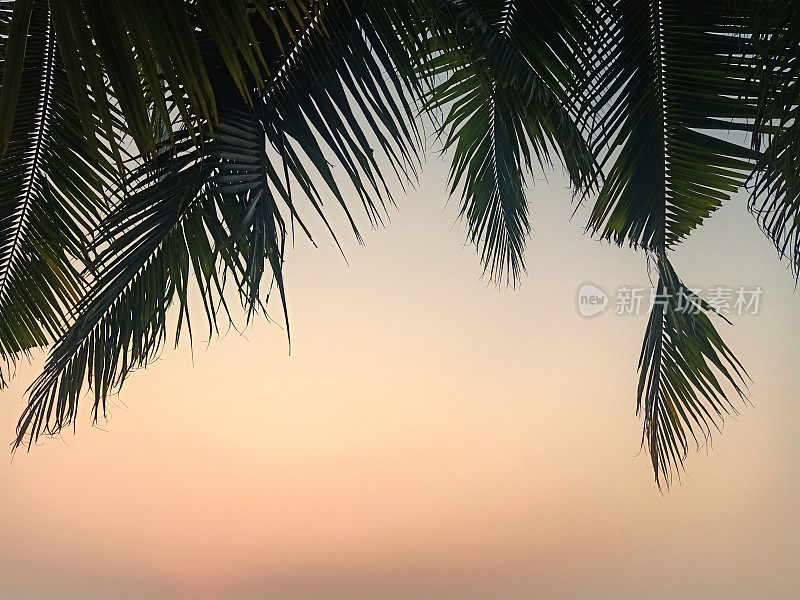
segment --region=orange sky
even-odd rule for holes
[[[796,441],[800,425],[800,318],[792,280],[739,202],[728,206],[676,254],[675,266],[690,286],[763,286],[761,314],[738,317],[722,333],[750,372],[753,403],[715,439],[712,451],[690,456],[682,483],[663,496],[654,486],[646,455],[639,453],[640,423],[634,414],[637,359],[647,316],[580,318],[574,300],[579,285],[590,281],[607,289],[648,283],[643,257],[582,236],[582,213],[570,222],[571,206],[559,178],[537,183],[531,195],[535,239],[528,253],[528,273],[518,290],[498,290],[481,279],[477,259],[456,222],[457,202],[443,210],[444,175],[437,161],[416,191],[400,197],[387,229],[365,232],[366,248],[345,243],[349,267],[319,232],[321,250],[299,240],[286,265],[294,344],[290,358],[280,327],[259,323],[240,337],[234,330],[209,348],[196,341],[193,362],[187,349],[166,350],[161,361],[131,377],[102,429],[88,428],[88,402],[77,431],[0,461],[0,599],[281,598],[304,600],[625,599],[740,600],[800,598],[800,452]],[[0,428],[10,443],[24,390],[37,371],[25,366],[11,389],[2,393]]]

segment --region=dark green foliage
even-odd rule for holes
[[[681,282],[665,255],[661,253],[656,258],[658,278],[654,301],[639,362],[640,374],[636,409],[644,414],[643,443],[650,453],[657,483],[669,483],[674,469],[681,464],[687,453],[689,435],[700,447],[699,432],[705,444],[726,413],[735,410],[719,380],[724,379],[740,397],[744,397],[744,369],[718,334],[711,320],[716,311]]]
[[[49,345],[59,336],[68,322],[70,309],[86,290],[79,263],[84,257],[87,236],[95,227],[105,207],[103,187],[114,171],[106,154],[82,136],[73,94],[67,80],[45,4],[37,3],[32,8],[28,23],[30,33],[18,77],[14,118],[4,156],[0,164],[0,354],[5,364],[0,366],[0,386],[6,385],[7,369],[32,349]],[[0,10],[0,36],[8,36],[11,5],[7,2]],[[3,56],[4,76],[8,73]]]
[[[553,152],[559,157],[575,186],[580,187],[588,180],[593,164],[589,149],[570,111],[568,96],[574,89],[580,65],[574,57],[583,39],[577,3],[491,0],[474,3],[452,0],[443,4],[456,25],[439,37],[439,44],[426,66],[428,73],[443,79],[432,91],[428,100],[428,109],[443,109],[448,112],[441,124],[445,150],[452,149],[451,194],[462,189],[462,214],[467,220],[472,241],[478,245],[484,265],[494,279],[515,280],[524,268],[523,252],[530,229],[527,201],[525,197],[526,178],[537,166],[550,166]]]
[[[764,231],[774,243],[781,258],[787,256],[796,279],[800,274],[800,121],[800,20],[797,16],[797,3],[788,0],[766,3],[750,18],[754,28],[758,33],[755,37],[756,50],[752,62],[755,83],[749,91],[757,100],[758,110],[754,128],[753,147],[758,150],[763,149],[763,154],[752,177],[753,189],[750,208]],[[787,19],[786,14],[793,14],[795,18]]]
[[[714,329],[710,307],[686,289],[670,265],[668,253],[750,180],[750,208],[783,257],[800,273],[800,53],[800,8],[796,0],[477,0],[0,0],[0,358],[0,387],[5,385],[16,362],[36,348],[51,348],[44,370],[29,390],[29,401],[18,427],[15,447],[57,432],[75,420],[79,399],[91,388],[94,420],[104,413],[106,399],[135,368],[146,366],[169,340],[191,332],[189,297],[199,298],[211,336],[233,318],[228,302],[236,296],[248,319],[266,311],[270,291],[277,290],[288,329],[288,306],[283,278],[284,247],[291,228],[311,237],[310,219],[320,219],[335,238],[328,220],[332,205],[346,214],[356,237],[354,197],[373,225],[381,222],[391,198],[388,173],[403,184],[415,181],[426,144],[424,123],[433,123],[443,150],[451,158],[450,193],[458,194],[468,234],[492,280],[514,283],[524,270],[524,250],[532,224],[525,191],[534,174],[555,164],[563,167],[580,201],[595,200],[587,229],[602,239],[644,250],[659,270],[658,291],[672,298],[653,307],[641,355],[638,403],[657,482],[667,484],[687,453],[690,437],[700,444],[734,407],[728,395],[743,395],[743,369]],[[177,329],[168,326],[171,308],[176,309]],[[679,310],[678,297],[696,310]]]
[[[591,214],[589,230],[613,242],[654,250],[673,247],[732,195],[747,178],[756,155],[744,144],[727,140],[725,135],[739,120],[753,117],[739,98],[746,72],[729,58],[742,49],[743,41],[732,33],[722,1],[684,3],[672,1],[619,0],[608,4],[608,27],[598,30],[595,44],[604,48],[605,56],[596,64],[597,80],[588,87],[587,103],[601,114],[590,134],[605,169],[605,179]]]

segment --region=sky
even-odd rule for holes
[[[529,193],[534,236],[526,254],[528,271],[516,289],[499,289],[482,277],[479,261],[457,219],[458,200],[446,203],[446,165],[433,156],[417,189],[399,197],[386,226],[372,231],[362,218],[365,247],[342,234],[347,263],[317,226],[319,249],[299,238],[285,266],[292,331],[291,356],[281,325],[262,321],[241,332],[163,352],[160,361],[131,376],[100,427],[89,427],[89,402],[84,402],[76,432],[42,442],[27,453],[0,455],[0,599],[96,599],[478,600],[668,600],[797,600],[800,596],[800,374],[800,309],[792,277],[746,211],[744,197],[736,197],[674,254],[673,264],[690,287],[762,287],[758,314],[731,315],[732,325],[717,326],[751,375],[750,400],[706,449],[690,454],[682,478],[665,494],[656,489],[647,455],[640,450],[641,422],[635,414],[636,367],[647,316],[613,314],[617,288],[650,285],[644,256],[584,236],[585,210],[575,210],[559,175],[537,181]],[[0,431],[10,443],[26,389],[42,364],[38,358],[0,396]],[[588,319],[577,311],[577,290],[589,282],[611,295],[608,311]]]

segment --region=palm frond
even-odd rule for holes
[[[477,246],[486,271],[496,280],[515,281],[524,269],[523,252],[530,228],[525,186],[535,166],[549,166],[554,153],[567,170],[573,182],[578,185],[585,181],[592,168],[591,154],[576,125],[568,100],[577,65],[568,60],[579,43],[578,15],[569,16],[577,3],[530,2],[526,0],[467,2],[449,0],[441,4],[439,44],[426,67],[430,73],[443,79],[429,95],[428,110],[448,110],[440,126],[445,149],[453,152],[450,175],[451,193],[461,190],[461,213],[467,220],[470,238]]]
[[[740,57],[751,51],[752,41],[742,34],[739,15],[728,2],[694,2],[691,6],[672,0],[611,0],[597,3],[595,22],[588,30],[595,36],[588,53],[589,63],[582,103],[593,116],[582,121],[600,158],[603,181],[586,229],[604,239],[653,252],[659,271],[658,295],[669,300],[653,305],[642,351],[637,408],[644,413],[643,441],[650,454],[657,484],[666,486],[686,455],[688,436],[707,438],[730,405],[712,366],[741,393],[737,380],[741,367],[717,333],[706,314],[710,308],[679,281],[666,255],[744,184],[759,154],[747,145],[756,109],[754,103],[740,100],[743,85],[752,70]],[[681,312],[676,305],[682,297],[689,310]],[[741,139],[725,139],[733,129]]]
[[[18,96],[7,148],[0,162],[0,359],[9,367],[33,348],[45,346],[55,340],[65,328],[70,310],[83,292],[83,280],[79,272],[85,259],[86,237],[97,224],[104,205],[104,188],[112,169],[106,154],[92,149],[92,144],[82,136],[76,107],[48,15],[46,3],[39,2],[33,8],[27,30],[25,58],[19,80]],[[7,29],[11,3],[0,5],[0,27]],[[0,387],[6,383],[6,377],[0,369]]]
[[[640,373],[637,397],[637,413],[642,412],[644,416],[643,444],[650,454],[657,484],[669,486],[675,471],[680,468],[687,453],[690,436],[700,448],[700,440],[708,444],[713,429],[718,429],[725,415],[736,411],[722,384],[726,383],[740,397],[744,397],[746,372],[718,334],[709,316],[715,314],[715,310],[682,283],[664,254],[658,254],[656,258],[658,282],[639,362]]]
[[[15,447],[32,444],[40,436],[55,434],[74,420],[80,396],[88,386],[94,393],[93,420],[105,413],[107,395],[120,387],[132,370],[149,364],[169,336],[165,319],[170,306],[177,305],[176,344],[184,327],[190,332],[188,290],[193,279],[199,292],[211,335],[217,332],[220,314],[230,319],[224,292],[227,281],[234,281],[248,315],[265,308],[263,274],[270,268],[287,312],[282,270],[286,226],[282,210],[308,232],[296,209],[290,188],[293,181],[310,201],[314,211],[325,218],[312,170],[350,211],[322,148],[332,152],[344,166],[345,176],[360,195],[365,206],[374,213],[373,195],[379,198],[386,188],[369,144],[371,134],[401,170],[414,157],[402,143],[413,138],[414,129],[407,124],[411,106],[393,96],[382,76],[380,57],[390,62],[391,56],[369,47],[362,29],[372,15],[368,11],[352,12],[352,7],[331,4],[333,12],[324,14],[325,26],[336,30],[336,43],[309,32],[282,40],[288,49],[303,44],[288,60],[268,41],[261,50],[271,69],[275,61],[284,62],[265,86],[264,97],[250,104],[242,97],[221,50],[201,35],[198,43],[220,106],[218,124],[204,133],[202,143],[194,144],[190,131],[161,127],[163,152],[133,171],[117,192],[121,200],[100,225],[92,246],[94,279],[75,309],[76,319],[53,348],[42,373],[30,389],[28,405],[19,422]],[[360,94],[355,101],[365,115],[367,126],[362,128],[346,101],[347,94]],[[394,134],[386,135],[381,129],[396,128]],[[275,40],[271,33],[259,40]]]
[[[196,153],[188,151],[176,159],[164,154],[148,169],[134,173],[129,184],[136,183],[138,190],[106,218],[94,243],[98,255],[94,265],[97,276],[76,308],[77,319],[54,346],[42,373],[31,387],[29,402],[20,420],[15,447],[26,442],[30,445],[41,434],[55,433],[72,421],[85,383],[91,385],[95,393],[94,413],[105,409],[105,398],[132,369],[145,365],[159,349],[166,337],[166,311],[177,295],[185,304],[190,272],[194,273],[206,306],[213,306],[214,283],[216,279],[216,259],[203,227],[203,205],[206,197],[200,193],[209,176],[209,167],[197,158]],[[212,323],[217,311],[207,310]]]
[[[597,111],[600,117],[588,127],[604,171],[604,182],[590,216],[588,230],[616,243],[656,250],[675,246],[745,183],[757,154],[747,146],[747,140],[735,141],[723,139],[728,131],[746,127],[743,123],[754,116],[752,107],[738,98],[748,72],[728,57],[742,52],[743,39],[731,33],[724,1],[696,2],[690,7],[673,0],[612,0],[598,13],[597,40],[592,73],[597,81],[585,89],[586,110]]]
[[[762,229],[777,249],[780,258],[787,257],[796,280],[800,275],[800,16],[793,3],[786,0],[772,0],[760,3],[758,12],[749,20],[755,47],[752,55],[747,57],[755,65],[754,89],[747,90],[757,98],[758,113],[754,125],[753,143],[755,148],[764,150],[751,179],[752,188],[749,207]]]
[[[380,223],[387,202],[393,201],[377,159],[376,144],[402,182],[415,178],[421,140],[412,103],[416,96],[413,60],[407,49],[409,34],[394,24],[401,2],[323,0],[304,29],[297,34],[297,40],[288,54],[277,57],[277,69],[267,88],[261,105],[269,142],[281,152],[287,168],[303,192],[320,208],[323,199],[314,182],[313,172],[344,209],[356,234],[357,228],[330,164],[336,164],[351,183],[372,223]],[[411,13],[408,21],[420,20]]]

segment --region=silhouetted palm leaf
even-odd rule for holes
[[[589,131],[605,168],[604,182],[594,206],[589,223],[590,231],[615,242],[655,250],[670,248],[684,238],[743,184],[751,170],[756,154],[748,148],[746,139],[738,142],[721,139],[742,120],[755,116],[738,97],[747,73],[728,57],[742,50],[743,41],[729,30],[723,2],[694,2],[689,10],[683,2],[660,0],[614,0],[598,17],[606,26],[597,29],[596,81],[587,87],[585,104],[600,115]]]
[[[788,0],[761,3],[757,12],[750,20],[755,44],[752,62],[756,70],[755,80],[758,85],[748,91],[757,98],[758,114],[755,122],[753,143],[756,149],[765,148],[753,176],[750,209],[756,217],[760,226],[775,245],[781,258],[787,256],[796,279],[800,276],[800,119],[800,17],[794,3]]]
[[[709,306],[686,289],[669,263],[668,254],[751,177],[751,209],[782,255],[800,272],[800,128],[797,123],[800,100],[800,13],[794,0],[671,1],[667,0],[171,0],[0,0],[0,356],[9,368],[34,348],[53,346],[19,424],[15,447],[73,423],[83,389],[93,389],[95,420],[132,369],[147,365],[167,339],[190,332],[189,287],[197,288],[211,334],[231,319],[225,290],[233,284],[248,318],[265,310],[272,285],[277,286],[288,327],[283,261],[288,222],[311,237],[312,220],[320,219],[333,236],[328,201],[345,215],[359,241],[353,197],[375,225],[392,199],[383,164],[404,184],[416,178],[425,141],[420,115],[432,116],[451,159],[450,192],[461,194],[461,211],[485,268],[494,280],[515,281],[524,267],[523,253],[531,225],[525,189],[537,168],[560,162],[582,201],[597,192],[587,229],[602,239],[644,250],[657,263],[660,293],[672,296],[652,309],[641,357],[638,405],[644,415],[644,437],[659,485],[667,484],[687,453],[689,437],[706,439],[732,406],[722,384],[742,395],[742,369],[712,326]],[[177,331],[167,331],[167,311],[177,305]],[[696,311],[679,311],[679,297]]]
[[[445,78],[430,94],[429,110],[446,109],[448,114],[441,124],[445,150],[452,150],[453,157],[450,175],[451,194],[461,189],[462,201],[461,214],[466,217],[471,240],[479,246],[482,262],[494,280],[516,281],[524,267],[523,251],[530,229],[525,187],[534,167],[550,165],[552,151],[560,158],[576,187],[587,179],[592,167],[591,155],[570,111],[569,97],[578,63],[570,60],[581,41],[580,15],[574,2],[536,2],[529,0],[486,0],[476,3],[448,0],[442,3],[453,23],[452,28],[439,36],[440,44],[426,67],[431,74]]]
[[[216,332],[220,307],[229,318],[224,296],[226,281],[234,280],[248,315],[264,307],[262,278],[267,267],[272,272],[287,312],[282,272],[285,220],[282,211],[309,232],[296,208],[297,198],[290,191],[293,183],[325,222],[319,178],[350,216],[350,210],[325,154],[334,154],[371,217],[381,219],[375,201],[388,193],[370,144],[375,139],[400,173],[413,166],[414,154],[407,145],[417,139],[401,78],[392,79],[395,97],[384,80],[381,66],[394,60],[388,48],[397,40],[395,30],[386,25],[391,13],[377,5],[330,2],[317,5],[305,25],[277,40],[272,34],[258,37],[268,41],[258,55],[266,57],[272,73],[259,99],[246,102],[223,52],[201,31],[198,45],[219,105],[217,123],[205,131],[198,145],[197,132],[163,125],[158,143],[165,150],[133,171],[116,193],[121,200],[103,221],[91,246],[95,279],[75,309],[75,321],[55,345],[43,371],[30,390],[29,402],[19,424],[15,445],[30,444],[41,434],[54,434],[73,421],[78,402],[87,383],[94,392],[94,419],[104,412],[107,395],[120,387],[131,370],[147,365],[167,339],[166,318],[168,307],[177,302],[179,314],[175,343],[189,322],[188,289],[193,278],[203,304],[211,335]],[[377,21],[371,47],[363,30]],[[378,31],[396,37],[380,48]],[[360,116],[348,105],[348,95],[361,110]],[[400,65],[400,72],[414,74],[412,65]],[[265,25],[260,22],[253,31],[263,34]],[[337,32],[331,38],[322,29]]]
[[[103,151],[94,151],[77,129],[77,111],[60,56],[56,39],[49,23],[46,4],[36,3],[30,7],[28,27],[30,33],[18,80],[16,107],[8,122],[13,121],[4,157],[0,164],[0,355],[9,367],[32,348],[46,346],[58,338],[67,323],[69,310],[83,292],[84,284],[74,260],[84,260],[84,237],[96,227],[103,205],[103,187],[112,170]],[[12,2],[0,3],[0,36],[7,36]],[[0,368],[0,387],[5,386],[7,375]],[[4,77],[8,60],[7,54],[2,62]]]
[[[663,252],[656,259],[658,282],[639,362],[640,373],[636,409],[644,415],[643,443],[650,454],[657,484],[669,485],[674,471],[679,468],[687,453],[690,435],[699,446],[698,432],[707,443],[713,430],[730,411],[736,412],[719,381],[725,379],[740,397],[744,397],[744,370],[718,334],[709,317],[715,310],[683,284],[674,271]]]
[[[612,0],[599,4],[594,29],[593,64],[584,93],[584,104],[598,119],[584,121],[601,160],[604,180],[589,219],[588,230],[604,239],[652,252],[657,258],[660,275],[659,290],[674,293],[685,291],[668,263],[665,255],[745,183],[757,158],[744,134],[733,140],[725,139],[729,130],[747,130],[756,113],[753,104],[739,99],[749,68],[733,56],[748,52],[748,40],[743,36],[737,14],[728,4],[716,1],[687,4],[671,0]],[[728,352],[704,315],[684,316],[654,306],[645,341],[639,399],[641,406],[645,376],[649,379],[645,401],[645,436],[653,461],[656,481],[669,483],[672,468],[682,461],[694,419],[678,418],[662,406],[685,402],[690,415],[707,414],[706,407],[715,408],[728,399],[708,373],[705,361],[712,361],[726,379],[733,379],[730,363],[715,361],[709,349]],[[711,433],[705,422],[701,423],[705,435]]]

